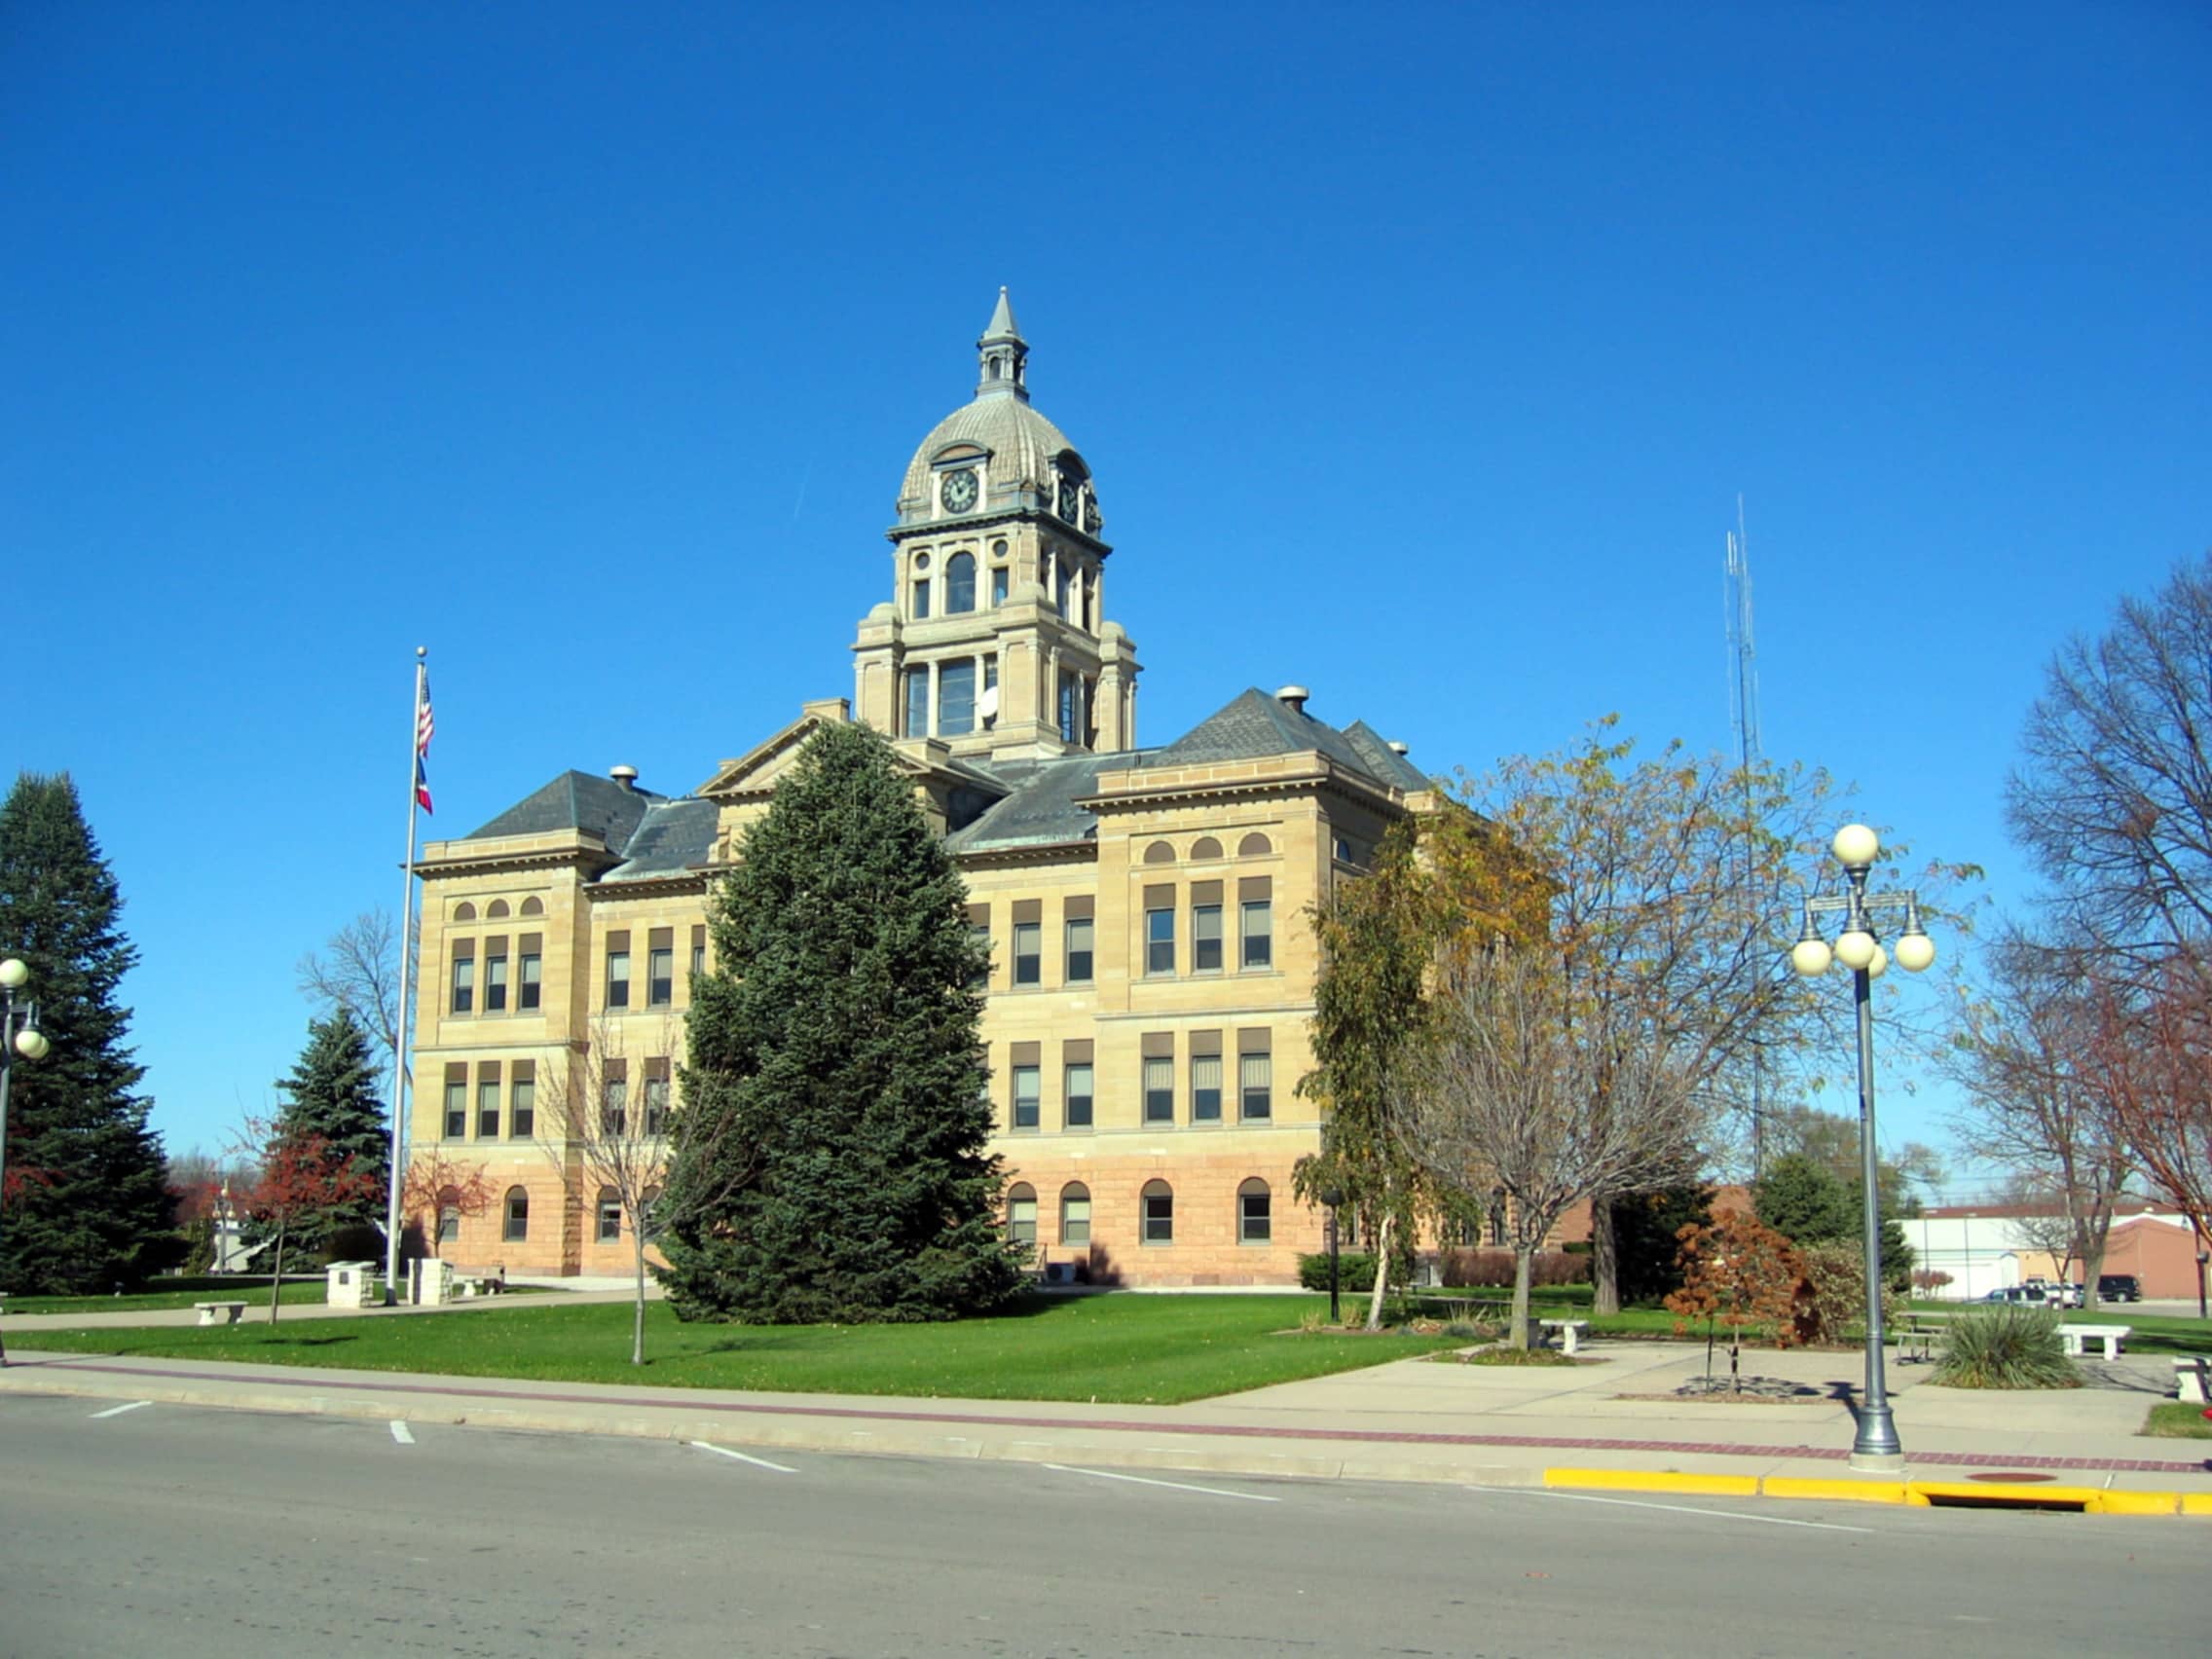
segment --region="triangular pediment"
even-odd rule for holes
[[[780,778],[795,761],[807,739],[820,727],[846,722],[848,707],[841,698],[807,705],[799,718],[740,757],[722,761],[714,775],[695,793],[702,797],[726,802],[762,799],[772,793]]]

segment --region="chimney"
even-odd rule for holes
[[[618,764],[609,769],[609,777],[627,791],[636,792],[639,772],[636,767],[626,764]]]
[[[1309,688],[1303,685],[1289,684],[1279,688],[1275,694],[1278,700],[1295,714],[1304,715],[1305,705],[1310,696]]]

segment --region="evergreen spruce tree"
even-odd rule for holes
[[[24,773],[0,807],[0,957],[18,956],[31,972],[27,990],[53,1047],[45,1058],[13,1066],[7,1144],[7,1189],[0,1205],[0,1284],[19,1293],[91,1293],[137,1283],[182,1255],[159,1139],[147,1126],[150,1099],[135,1092],[144,1075],[126,1043],[129,1012],[116,1002],[121,980],[137,954],[118,925],[121,903],[117,883],[102,860],[70,777]]]
[[[389,1163],[388,1119],[379,1093],[368,1033],[343,1004],[327,1017],[310,1020],[308,1041],[291,1074],[276,1084],[284,1096],[275,1124],[277,1139],[290,1142],[318,1136],[333,1157],[350,1161],[353,1173],[374,1187],[295,1228],[294,1240],[306,1249],[327,1248],[339,1228],[372,1229],[383,1220]]]
[[[695,983],[682,1098],[660,1213],[668,1268],[659,1272],[680,1317],[777,1323],[941,1319],[997,1309],[1019,1291],[1027,1251],[1009,1242],[998,1220],[1003,1169],[985,1148],[992,1123],[979,1023],[984,955],[966,929],[964,885],[879,736],[858,724],[817,731],[744,841],[741,861],[710,902],[717,968]]]

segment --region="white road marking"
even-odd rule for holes
[[[1211,1495],[1264,1502],[1281,1501],[1278,1497],[1231,1491],[1105,1471],[1047,1463],[1044,1467],[1051,1470]]]
[[[795,1473],[795,1469],[758,1457],[702,1441],[692,1441],[687,1443],[694,1448],[777,1472]]]
[[[408,1424],[404,1420],[394,1419],[389,1422],[390,1433],[396,1443],[403,1446],[411,1446],[416,1443]]]
[[[148,1406],[153,1402],[146,1400],[141,1400],[116,1406],[91,1415],[94,1419],[102,1419],[111,1418]]]
[[[1640,1500],[1546,1490],[1471,1487],[1463,1490],[1485,1493],[1507,1493],[1524,1495],[1605,1504],[1814,1530],[1822,1530],[1872,1534],[1875,1529],[1829,1523],[1822,1523]]]

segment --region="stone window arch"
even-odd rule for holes
[[[510,913],[510,907],[505,900],[493,900],[485,910],[486,919],[498,919],[506,918]]]
[[[596,1224],[595,1236],[599,1243],[618,1242],[621,1235],[622,1209],[619,1196],[613,1187],[604,1186],[598,1192],[595,1209]]]
[[[525,900],[521,905],[520,914],[526,917],[540,916],[545,912],[542,901],[535,896]]]
[[[1255,831],[1247,834],[1240,840],[1237,851],[1239,857],[1260,857],[1270,855],[1272,851],[1272,843],[1267,835]]]
[[[1034,1188],[1025,1182],[1015,1184],[1008,1191],[1008,1235],[1013,1243],[1034,1245],[1037,1241],[1037,1199]]]
[[[1222,844],[1213,836],[1201,836],[1193,845],[1189,855],[1192,861],[1220,860],[1223,855]]]
[[[1071,1182],[1062,1187],[1059,1197],[1059,1242],[1064,1245],[1089,1245],[1091,1234],[1091,1199],[1088,1188],[1082,1182]]]
[[[1174,863],[1176,856],[1172,843],[1162,840],[1153,842],[1146,847],[1142,856],[1142,862],[1146,865],[1161,865]]]
[[[947,614],[970,612],[976,608],[976,562],[972,554],[959,551],[947,561],[944,575],[944,609]]]
[[[457,904],[453,912],[452,919],[458,923],[477,920],[477,909],[473,903],[465,900]]]
[[[503,1216],[502,1238],[504,1242],[522,1242],[528,1240],[530,1200],[527,1189],[519,1186],[506,1190],[502,1209]]]
[[[461,1196],[457,1188],[449,1186],[440,1189],[437,1195],[438,1210],[435,1242],[441,1244],[459,1241],[461,1216]]]
[[[1142,1217],[1141,1242],[1146,1245],[1165,1245],[1173,1243],[1174,1199],[1171,1187],[1166,1181],[1156,1178],[1145,1183],[1141,1196]]]
[[[1267,1182],[1256,1177],[1244,1180],[1237,1189],[1236,1235],[1239,1244],[1266,1244],[1272,1242],[1272,1192]]]

